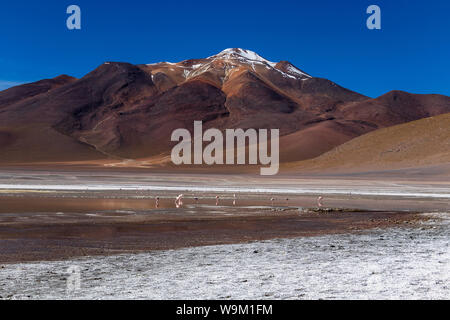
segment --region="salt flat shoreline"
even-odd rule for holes
[[[26,196],[12,197],[0,197],[0,201],[3,205],[0,211],[0,263],[12,263],[36,261],[62,260],[85,256],[98,256],[134,253],[224,244],[243,243],[281,238],[311,237],[330,234],[356,233],[369,229],[396,226],[413,227],[426,218],[415,211],[363,210],[365,209],[339,210],[326,213],[305,211],[294,203],[312,204],[314,199],[310,197],[289,199],[292,205],[272,205],[265,197],[257,196],[248,199],[240,198],[234,207],[230,198],[221,200],[220,205],[215,205],[214,194],[208,194],[199,204],[190,197],[186,198],[182,208],[174,208],[172,198],[162,198],[160,208],[155,208],[152,198],[136,199],[94,199],[31,197]]]
[[[412,228],[399,226],[373,229],[358,233],[334,234],[231,244],[183,248],[175,250],[161,250],[137,253],[127,253],[105,256],[90,256],[53,261],[6,264],[0,270],[0,300],[33,299],[262,299],[448,299],[450,295],[449,281],[450,253],[448,241],[449,229],[449,214],[435,214],[428,215],[431,220],[420,222]],[[67,292],[68,269],[75,266],[80,270],[81,289]]]
[[[295,195],[301,194],[306,195],[322,194],[333,195],[347,194],[351,195],[374,196],[408,197],[421,198],[437,198],[450,199],[450,189],[442,188],[443,193],[437,193],[434,191],[414,192],[402,191],[397,188],[374,188],[370,190],[346,188],[337,189],[329,188],[284,188],[244,187],[229,187],[207,186],[202,187],[189,185],[177,186],[148,185],[144,186],[138,185],[94,185],[90,184],[82,185],[59,185],[13,184],[0,184],[0,190],[50,191],[152,191],[203,192],[247,193],[255,193]]]
[[[246,193],[288,195],[348,195],[423,198],[450,199],[450,183],[447,179],[441,180],[436,177],[417,177],[413,179],[406,179],[402,177],[393,178],[386,176],[373,177],[331,176],[311,175],[313,176],[280,175],[272,177],[264,177],[248,174],[168,173],[157,171],[144,171],[122,170],[118,171],[100,170],[71,170],[67,168],[63,170],[23,169],[8,169],[0,168],[0,192],[21,190],[28,191],[125,191],[186,192],[213,193]]]
[[[143,172],[12,170],[1,169],[0,174],[0,263],[69,259],[73,257],[134,253],[221,244],[239,243],[280,238],[308,237],[329,234],[357,233],[363,230],[396,226],[413,226],[424,219],[420,212],[449,212],[450,186],[446,181],[418,180],[413,181],[373,179],[304,178],[283,176],[268,178],[253,175],[191,174],[182,175],[150,172]],[[324,196],[324,207],[352,209],[346,212],[334,212],[323,214],[302,212],[301,208],[316,208],[318,195]],[[174,208],[174,198],[179,193],[185,193],[185,204],[180,208]],[[160,206],[155,209],[155,199],[158,195],[161,200]],[[237,193],[237,203],[232,205],[233,193]],[[215,196],[220,196],[220,203],[216,205]]]

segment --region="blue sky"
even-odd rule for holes
[[[0,10],[0,89],[22,82],[29,82],[64,74],[81,77],[105,61],[123,61],[138,64],[206,57],[230,47],[239,47],[252,50],[272,61],[287,60],[314,76],[327,78],[355,91],[375,97],[394,89],[418,93],[438,93],[450,96],[450,1],[446,0],[357,0],[320,0],[234,1],[159,1],[129,0],[125,1],[61,0],[18,1],[1,1]],[[80,5],[82,12],[82,31],[69,31],[66,27],[66,8],[72,4]],[[382,13],[382,30],[367,30],[366,25],[366,8],[372,4],[380,5]]]

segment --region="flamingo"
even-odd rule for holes
[[[323,199],[322,195],[321,197],[320,195],[317,199],[317,203],[319,208],[323,206],[322,202],[321,202]]]
[[[183,204],[182,200],[184,195],[182,194],[181,194],[177,196],[175,202],[177,208],[179,208],[182,204],[183,206]]]
[[[236,194],[233,194],[233,206],[237,205],[236,204]]]
[[[216,206],[220,205],[219,204],[219,196],[216,196]]]
[[[270,200],[272,204],[273,207],[273,203],[275,199],[273,198],[270,199]]]

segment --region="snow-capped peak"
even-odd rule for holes
[[[262,67],[266,69],[271,70],[280,74],[284,77],[299,80],[307,80],[311,78],[311,76],[285,61],[277,63],[268,60],[262,57],[253,51],[239,48],[228,48],[215,55],[209,57],[205,59],[196,59],[194,64],[188,60],[178,63],[165,62],[154,64],[150,64],[147,66],[153,66],[170,65],[177,69],[181,68],[183,77],[186,79],[192,78],[216,68],[223,68],[227,77],[231,74],[239,67],[243,65],[250,67],[256,73],[257,69]]]
[[[256,53],[250,50],[247,50],[239,48],[228,48],[213,56],[208,57],[208,59],[233,59],[250,61],[264,63],[271,65],[272,67],[276,65],[276,63],[267,60],[260,56]]]
[[[256,53],[252,51],[239,48],[228,48],[217,54],[213,56],[206,58],[214,61],[215,59],[231,60],[250,65],[254,68],[254,64],[262,64],[272,68],[277,71],[281,73],[285,77],[295,79],[299,79],[305,80],[311,78],[311,76],[292,65],[289,62],[283,70],[276,67],[277,63],[268,60],[262,57]]]

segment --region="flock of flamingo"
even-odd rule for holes
[[[184,194],[179,194],[175,199],[175,204],[176,208],[180,208],[183,204],[183,200]],[[323,206],[322,202],[323,198],[324,197],[320,196],[317,199],[317,204],[319,208]],[[155,207],[159,209],[160,201],[160,197],[156,195],[155,200],[156,200]],[[237,205],[236,204],[236,200],[237,200],[236,194],[233,194],[233,206]],[[216,201],[216,206],[220,205],[219,204],[220,197],[218,195],[215,197]],[[270,200],[273,207],[275,199],[275,198],[270,198]],[[195,202],[198,204],[199,199],[198,197],[194,197]],[[287,205],[289,202],[289,198],[285,198]]]

